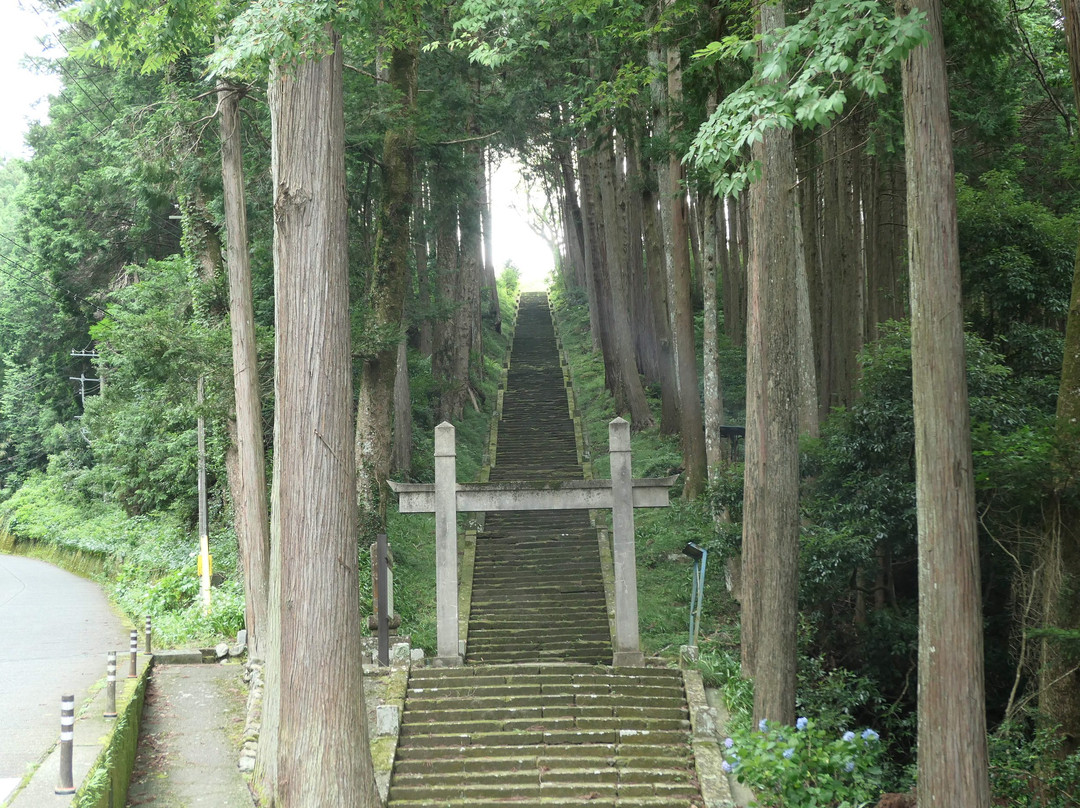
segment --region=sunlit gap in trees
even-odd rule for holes
[[[521,289],[528,291],[545,289],[550,282],[555,260],[553,251],[558,245],[558,221],[540,186],[530,180],[520,164],[514,157],[504,157],[497,165],[492,173],[491,204],[492,211],[493,257],[496,274],[500,274],[509,262],[520,272]]]

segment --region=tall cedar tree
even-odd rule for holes
[[[927,15],[929,42],[914,49],[902,64],[907,177],[908,220],[919,571],[918,777],[920,806],[983,808],[989,804],[989,792],[983,666],[983,644],[979,561],[974,502],[973,467],[963,331],[955,185],[944,47],[939,0],[921,0],[915,5]],[[910,10],[898,2],[899,13]]]
[[[218,88],[221,140],[222,179],[227,240],[226,256],[229,284],[230,319],[236,413],[229,425],[231,439],[227,457],[227,469],[232,493],[235,529],[243,567],[247,630],[250,656],[254,659],[264,659],[263,637],[267,621],[269,574],[269,520],[266,483],[251,270],[248,242],[239,106],[240,89],[223,81]]]
[[[754,722],[764,719],[790,724],[795,720],[798,543],[799,537],[798,401],[796,289],[798,250],[794,145],[792,131],[774,127],[754,146],[753,158],[761,163],[761,180],[750,188],[751,237],[748,270],[747,386],[745,489],[743,532],[743,657],[755,682]],[[760,6],[758,28],[763,35],[784,25],[783,2]]]
[[[1062,469],[1056,482],[1059,488],[1043,542],[1044,596],[1044,621],[1047,628],[1071,632],[1080,632],[1080,598],[1077,593],[1080,582],[1080,515],[1075,504],[1063,496],[1064,489],[1077,485]],[[1064,753],[1071,754],[1080,749],[1080,673],[1077,669],[1075,654],[1070,658],[1062,642],[1049,637],[1043,640],[1040,673],[1040,710],[1049,722],[1060,726]],[[1058,437],[1062,447],[1075,447],[1080,436],[1080,247],[1075,262],[1056,415]],[[1069,59],[1076,109],[1080,111],[1080,1],[1062,0]]]
[[[410,220],[414,198],[415,133],[412,120],[415,111],[417,86],[417,44],[410,42],[392,50],[388,81],[398,97],[394,118],[384,138],[382,168],[382,199],[375,245],[374,265],[368,287],[369,329],[378,336],[373,354],[365,358],[358,396],[355,441],[358,503],[366,527],[381,529],[385,523],[387,493],[385,489],[391,466],[391,439],[395,382],[398,369],[400,337],[409,273],[409,259],[411,250]]]
[[[273,803],[278,808],[371,807],[379,805],[368,742],[363,692],[353,439],[345,181],[342,52],[337,32],[329,32],[333,50],[325,56],[298,59],[293,65],[272,69],[270,93],[275,221],[274,243],[276,343],[276,427],[274,533],[280,544],[279,588],[271,591],[271,607],[279,612],[278,656],[266,686],[277,688],[278,725]]]

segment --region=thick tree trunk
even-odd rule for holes
[[[481,222],[483,234],[483,272],[482,297],[487,297],[484,301],[486,311],[492,322],[495,331],[501,334],[501,313],[493,255],[493,230],[490,200],[491,196],[490,190],[491,168],[486,152],[480,150],[480,157],[484,180],[480,185]]]
[[[406,46],[392,50],[389,66],[389,82],[399,97],[394,121],[384,136],[382,168],[382,198],[373,267],[367,290],[370,334],[375,334],[374,354],[365,357],[359,388],[355,429],[356,495],[364,532],[373,535],[385,526],[387,495],[386,481],[390,472],[393,416],[393,394],[407,285],[410,275],[409,261],[411,249],[410,222],[415,192],[414,184],[415,140],[411,118],[415,107],[417,76],[417,49]]]
[[[939,0],[919,0],[916,6],[927,14],[930,41],[912,51],[902,65],[908,193],[908,235],[912,313],[912,352],[919,560],[919,591],[918,774],[920,806],[985,808],[989,802],[979,558],[974,503],[970,424],[965,366],[955,189],[944,48]],[[898,4],[898,13],[909,9]]]
[[[664,227],[671,320],[679,402],[681,447],[685,474],[683,497],[689,500],[701,495],[707,480],[703,414],[698,384],[692,294],[688,221],[683,180],[683,169],[679,155],[671,151],[666,169],[661,175],[660,198]],[[669,130],[678,131],[677,120],[672,112],[682,107],[682,74],[679,48],[674,46],[667,49],[667,101],[670,111],[667,120]]]
[[[281,547],[280,593],[280,679],[273,683],[281,693],[275,804],[280,808],[321,808],[334,805],[377,806],[363,695],[353,438],[345,180],[342,51],[336,32],[329,32],[335,49],[329,54],[272,70],[270,96],[275,227],[274,237],[276,350],[278,503],[273,515]]]
[[[747,421],[743,539],[743,641],[748,643],[754,681],[754,722],[764,719],[790,724],[795,720],[798,543],[799,539],[798,489],[798,381],[796,369],[797,268],[796,177],[792,134],[785,129],[771,130],[753,150],[753,158],[762,162],[761,180],[750,188],[752,225],[750,245],[747,350]],[[759,29],[763,34],[785,24],[783,3],[760,6]]]
[[[578,142],[578,159],[582,209],[585,259],[586,293],[589,310],[591,339],[593,352],[603,352],[603,321],[601,315],[601,303],[597,295],[597,277],[603,273],[604,249],[599,227],[599,217],[593,156],[587,153],[583,135]]]
[[[680,418],[675,365],[673,357],[665,266],[657,196],[651,187],[647,186],[642,192],[646,279],[646,294],[652,305],[650,313],[651,329],[656,335],[656,347],[660,371],[661,401],[661,415],[660,434],[673,435],[679,432]]]
[[[627,287],[627,267],[625,231],[625,209],[620,206],[616,186],[616,163],[613,148],[613,134],[609,127],[598,149],[598,161],[602,207],[604,216],[608,260],[607,264],[609,301],[606,310],[611,314],[612,338],[612,367],[614,378],[608,380],[619,413],[629,412],[632,430],[638,431],[655,424],[638,374]]]
[[[746,242],[740,230],[740,223],[745,217],[745,194],[743,200],[725,198],[724,203],[727,213],[726,261],[722,264],[723,272],[722,283],[723,297],[724,327],[726,335],[735,347],[744,345],[746,337],[747,281],[746,274]]]
[[[648,300],[646,290],[642,198],[640,191],[642,180],[638,142],[638,127],[634,127],[632,135],[621,138],[623,153],[616,158],[626,167],[620,186],[620,204],[624,205],[626,213],[627,265],[627,289],[632,321],[634,325],[635,354],[638,369],[649,383],[659,383],[661,379],[656,344],[656,338],[650,327],[652,302]]]
[[[723,394],[719,374],[718,356],[719,352],[718,337],[717,264],[718,241],[717,214],[717,199],[709,189],[705,191],[702,207],[703,231],[702,246],[702,261],[704,321],[703,333],[704,419],[707,465],[710,482],[714,479],[722,463],[726,463],[728,459],[725,455],[726,442],[719,433],[719,428],[723,423]]]
[[[465,304],[464,316],[459,321],[461,339],[466,339],[468,367],[472,368],[475,357],[478,370],[482,370],[481,289],[484,271],[482,220],[482,200],[486,186],[486,175],[481,147],[475,143],[469,143],[465,150],[465,163],[467,175],[464,195],[459,211],[461,273],[463,300]],[[466,384],[470,383],[466,374]]]
[[[438,419],[455,423],[460,420],[468,392],[468,360],[469,340],[462,344],[459,338],[459,318],[464,316],[464,282],[461,278],[458,239],[458,189],[460,178],[449,163],[456,158],[449,149],[445,147],[435,161],[432,190],[432,210],[435,218],[436,248],[437,300],[449,312],[436,319],[433,330],[432,372],[439,389]]]
[[[588,274],[586,270],[586,257],[584,224],[578,195],[570,150],[561,142],[557,142],[555,146],[560,173],[560,183],[563,193],[564,226],[567,244],[567,257],[571,266],[571,275],[577,288],[585,289],[588,279]]]
[[[620,379],[614,322],[614,315],[611,304],[611,283],[610,276],[612,255],[608,234],[609,224],[604,209],[603,177],[599,159],[595,149],[582,155],[583,188],[587,199],[589,225],[593,232],[594,259],[591,304],[595,305],[598,330],[593,339],[599,343],[604,367],[605,388],[614,396]],[[616,408],[626,403],[617,401]]]
[[[407,342],[403,338],[399,344],[393,394],[394,400],[394,415],[393,444],[391,460],[391,473],[396,474],[406,474],[411,470],[413,434],[410,391],[407,358]]]
[[[222,83],[218,88],[220,114],[222,174],[227,241],[227,256],[234,387],[236,412],[234,425],[230,429],[235,447],[235,474],[229,474],[238,547],[243,568],[249,655],[253,659],[264,659],[265,651],[261,636],[267,621],[269,577],[269,524],[262,419],[250,260],[248,243],[239,113],[239,89]]]
[[[1044,568],[1047,573],[1043,591],[1044,624],[1047,628],[1075,632],[1080,630],[1080,598],[1076,595],[1080,582],[1080,512],[1062,496],[1063,489],[1077,485],[1075,476],[1070,476],[1063,464],[1057,471],[1059,489],[1043,543]],[[1050,724],[1059,724],[1064,754],[1074,754],[1080,747],[1080,675],[1075,654],[1069,656],[1061,642],[1047,638],[1042,641],[1042,665],[1040,669],[1040,711]],[[1056,416],[1058,439],[1062,447],[1076,447],[1080,441],[1080,248],[1078,248],[1066,326],[1063,361]],[[1075,101],[1080,104],[1080,1],[1062,0],[1071,74]]]
[[[416,201],[414,205],[413,232],[417,277],[418,298],[417,305],[419,321],[418,326],[419,337],[418,344],[420,355],[426,358],[432,355],[433,326],[431,312],[433,306],[431,275],[428,264],[429,258],[428,235],[426,226],[424,192],[422,182],[416,182]]]
[[[804,237],[800,216],[796,214],[796,255],[797,269],[796,286],[797,316],[796,329],[797,337],[799,392],[799,432],[815,438],[819,435],[818,391],[814,349],[814,342],[805,247],[803,243]]]

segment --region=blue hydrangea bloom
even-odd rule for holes
[[[795,748],[789,748],[783,751],[783,756],[785,759],[789,759],[793,756],[795,752]]]
[[[879,736],[877,732],[871,729],[867,729],[862,732],[861,736],[864,741],[875,741],[879,739]]]
[[[849,773],[853,771],[855,767],[855,762],[852,760],[850,760],[845,763],[844,767],[845,771]]]
[[[767,728],[767,719],[763,718],[759,721],[758,727],[760,732],[765,732]]]
[[[843,734],[842,739],[845,742],[852,742],[855,738],[855,733],[851,731],[848,731]]]
[[[808,719],[805,717],[800,717],[797,719],[796,726],[797,730],[801,731],[807,728],[808,723]]]
[[[733,770],[733,766],[727,761],[723,761],[721,765],[722,769],[725,773],[730,774]]]
[[[729,749],[730,749],[734,746],[734,742],[732,738],[729,737],[724,739],[724,746]]]

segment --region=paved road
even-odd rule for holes
[[[77,708],[86,700],[88,688],[104,676],[107,650],[127,651],[129,630],[98,585],[41,561],[0,554],[0,727],[0,804],[4,801],[31,765],[39,761],[58,738],[61,695],[75,693]]]

